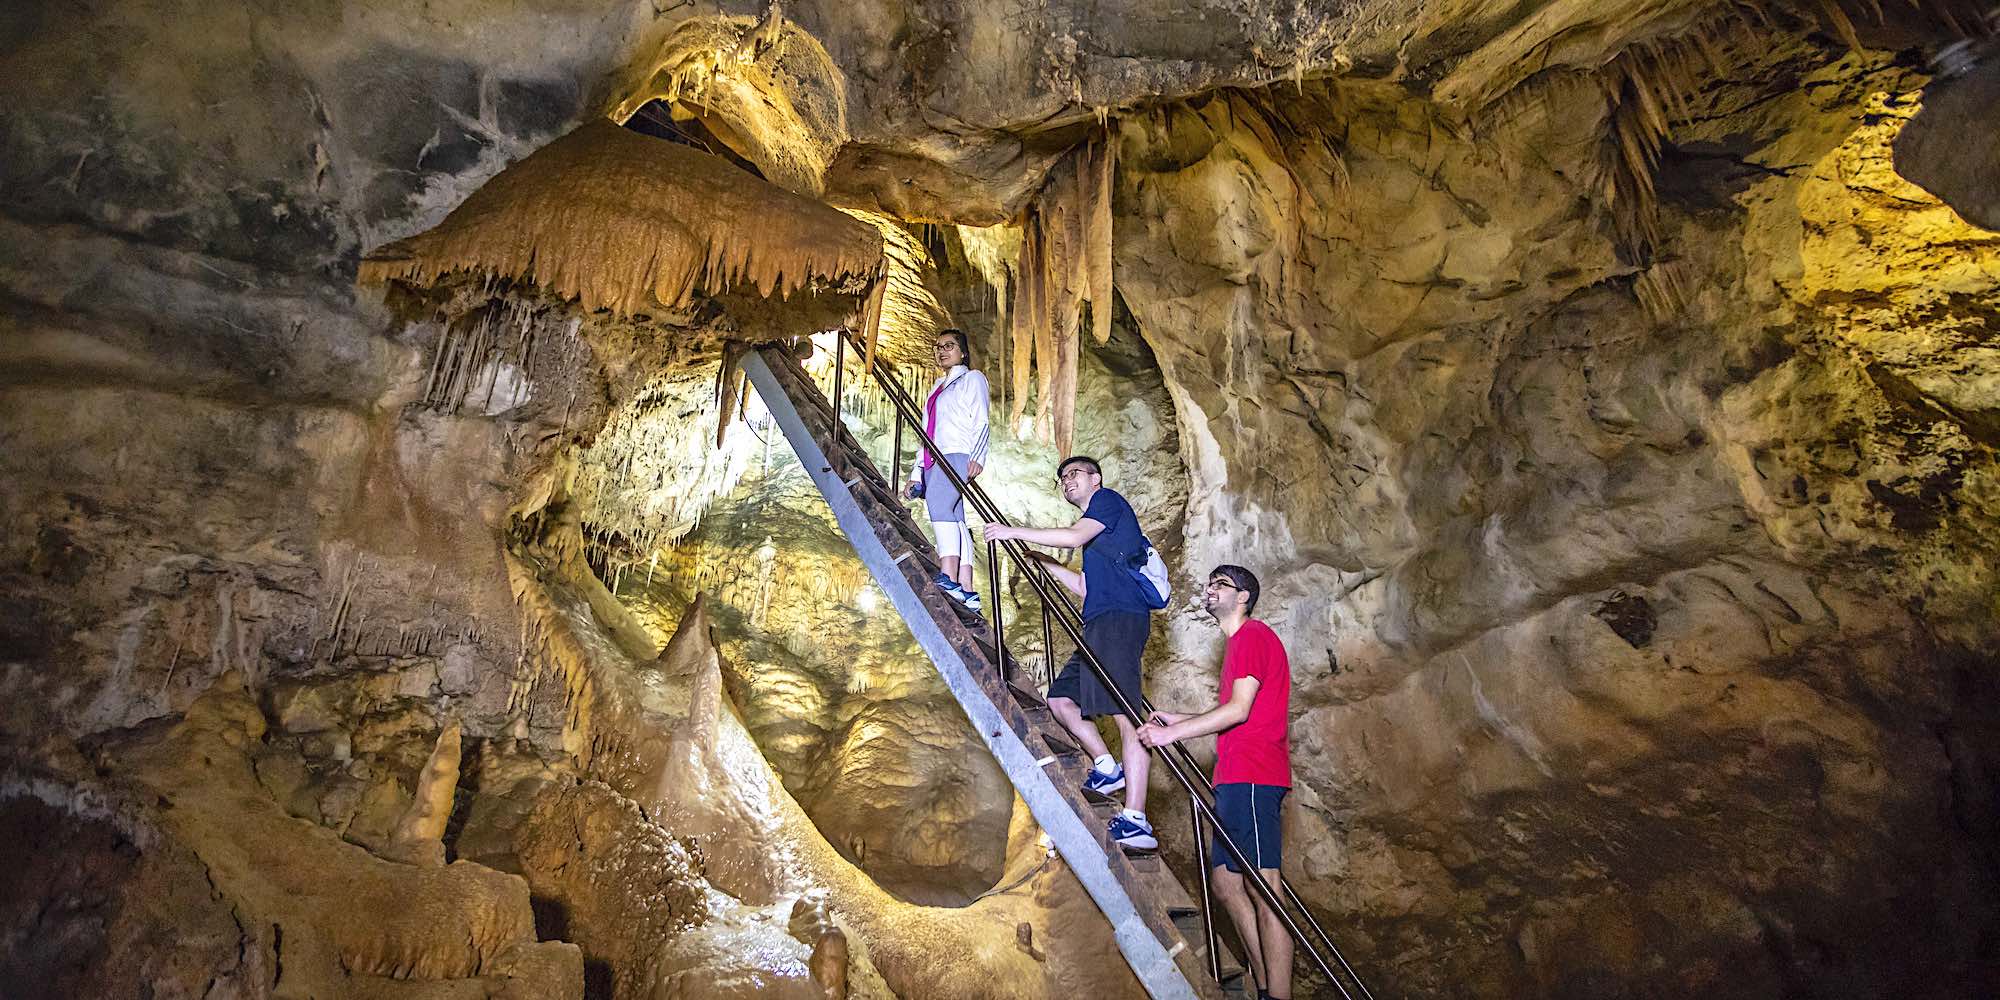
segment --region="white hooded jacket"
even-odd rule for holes
[[[989,440],[989,384],[983,373],[957,364],[938,379],[924,399],[928,401],[936,393],[936,425],[932,436],[942,454],[968,454],[973,462],[986,465]],[[922,479],[922,450],[920,446],[912,471],[912,480]]]

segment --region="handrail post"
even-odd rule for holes
[[[898,496],[902,495],[901,473],[903,425],[900,408],[894,406],[894,402],[891,398],[891,408],[897,410],[891,421],[893,426],[891,466],[888,477],[891,487],[895,489]],[[885,398],[889,394],[885,386]]]
[[[1002,599],[998,559],[998,543],[989,539],[986,543],[989,587],[988,593],[992,609],[991,619],[999,671],[1003,683],[1011,681],[1011,670],[1004,637]]]
[[[836,339],[835,359],[832,380],[832,403],[835,444],[839,444],[839,438],[844,432],[844,424],[841,418],[843,405],[845,336],[841,336]]]
[[[1053,681],[1055,673],[1053,654],[1053,636],[1051,614],[1048,603],[1042,602],[1042,629],[1044,660],[1044,670],[1047,675],[1044,680],[1044,688]]]
[[[1197,878],[1200,883],[1201,917],[1204,937],[1208,951],[1208,961],[1210,977],[1220,983],[1221,978],[1220,959],[1216,929],[1212,912],[1213,901],[1209,877],[1210,863],[1205,825],[1200,811],[1195,803],[1196,795],[1190,791],[1190,810],[1197,864]]]

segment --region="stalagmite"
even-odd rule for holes
[[[788,931],[793,938],[812,947],[808,965],[810,973],[826,1000],[845,1000],[848,995],[849,946],[845,933],[832,919],[823,899],[803,895],[795,903],[788,922]]]
[[[393,859],[428,867],[444,865],[445,850],[442,840],[451,813],[459,778],[462,747],[461,723],[454,718],[442,730],[430,756],[419,776],[414,800],[398,822],[389,846],[384,853]]]

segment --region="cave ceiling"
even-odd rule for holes
[[[1979,2],[1820,0],[1020,0],[496,0],[222,5],[185,0],[30,1],[0,10],[0,758],[0,834],[28,845],[0,886],[1,980],[48,968],[72,995],[252,995],[278,978],[319,996],[816,997],[836,968],[853,996],[1137,996],[1102,917],[1060,864],[850,550],[731,359],[731,342],[792,340],[830,392],[829,334],[880,281],[887,361],[920,385],[933,332],[957,324],[994,377],[993,495],[1028,522],[1069,517],[1047,474],[1067,449],[1098,455],[1189,593],[1217,562],[1254,564],[1295,672],[1287,872],[1387,996],[1973,996],[1995,983],[2000,904],[2000,192],[2000,58]],[[1148,693],[1173,709],[1213,699],[1219,636],[1190,605],[1157,616]],[[579,137],[631,151],[621,169],[520,182]],[[1029,680],[1049,672],[1034,604],[998,596]],[[885,400],[847,381],[849,429],[886,465]],[[1168,866],[1192,873],[1184,802],[1157,804]],[[710,187],[648,172],[663,142],[699,166]]]

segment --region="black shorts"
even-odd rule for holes
[[[1280,804],[1289,789],[1283,786],[1242,783],[1228,783],[1215,786],[1216,813],[1222,828],[1257,869],[1280,869],[1282,862],[1282,839],[1280,827]],[[1243,873],[1230,857],[1219,836],[1212,836],[1210,864],[1214,867],[1227,867],[1231,872]]]
[[[1141,660],[1150,632],[1151,615],[1137,612],[1105,612],[1084,623],[1084,636],[1118,689],[1137,710],[1141,700]],[[1050,685],[1047,694],[1050,699],[1066,698],[1076,703],[1085,717],[1092,718],[1118,714],[1122,711],[1109,691],[1083,666],[1081,652],[1072,655]]]

